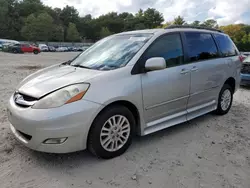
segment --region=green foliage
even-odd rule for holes
[[[100,33],[100,37],[103,38],[108,36],[112,34],[107,27],[102,27]]]
[[[34,14],[29,15],[26,20],[25,23],[25,24],[21,31],[23,37],[28,40],[33,41],[39,41],[37,40],[43,41],[47,41],[51,38],[53,30],[53,20],[51,16],[49,14],[45,13],[40,13],[36,18]]]
[[[176,25],[184,25],[185,23],[185,21],[183,17],[179,16],[176,18],[175,17],[173,24]]]
[[[196,21],[198,20],[195,21],[189,25],[196,26],[200,26],[200,21]]]
[[[51,40],[53,41],[57,41],[60,42],[64,41],[64,29],[62,25],[55,25],[53,28],[51,36]]]
[[[79,33],[77,29],[75,24],[71,22],[70,21],[67,29],[67,35],[66,37],[67,41],[71,41],[73,42],[80,41],[80,38]]]
[[[151,28],[156,28],[157,26],[161,26],[161,25],[164,20],[162,13],[161,13],[155,9],[151,8],[149,8],[145,11],[144,12],[144,23],[146,27],[146,28],[153,29]]]
[[[217,21],[212,19],[209,19],[205,21],[201,24],[199,25],[202,26],[210,28],[214,28],[217,29],[218,27]]]

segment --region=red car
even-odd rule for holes
[[[40,48],[37,47],[32,45],[26,44],[16,44],[14,45],[9,47],[8,51],[15,53],[32,53],[36,54],[40,53]]]

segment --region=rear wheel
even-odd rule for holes
[[[217,113],[215,114],[222,115],[227,114],[231,107],[233,99],[233,90],[231,86],[227,84],[225,84],[222,88],[219,95],[218,103],[217,108],[215,112]]]
[[[34,50],[33,52],[34,54],[38,54],[38,50]]]
[[[94,121],[91,128],[88,139],[88,148],[91,153],[101,158],[107,159],[112,158],[118,156],[122,154],[127,150],[130,145],[132,141],[132,137],[133,129],[135,125],[135,121],[133,115],[130,110],[123,106],[112,106],[101,112]]]

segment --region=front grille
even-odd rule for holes
[[[244,74],[250,74],[250,64],[243,64],[242,66],[241,73]]]
[[[21,94],[22,95],[24,100],[27,101],[36,101],[37,99],[33,97],[27,95]],[[20,93],[19,92],[19,94],[20,94]]]
[[[16,92],[13,97],[14,101],[18,106],[23,107],[29,107],[33,105],[37,100],[36,98],[23,94]]]
[[[29,141],[30,139],[31,141],[32,136],[24,133],[18,130],[16,131],[24,138]]]

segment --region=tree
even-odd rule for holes
[[[18,10],[19,10],[19,14],[21,17],[25,17],[25,18],[30,15],[34,13],[34,14],[38,15],[37,14],[42,12],[44,10],[44,6],[42,2],[40,1],[42,0],[21,0],[23,1],[19,1]]]
[[[144,14],[143,15],[143,10],[141,9],[139,9],[138,13],[135,14],[135,17],[140,18],[142,18]]]
[[[209,19],[205,21],[201,24],[201,26],[210,28],[214,28],[217,29],[218,27],[217,21],[212,19]]]
[[[162,23],[164,20],[162,13],[161,13],[155,9],[151,8],[149,8],[143,13],[144,17],[143,16],[144,20],[145,27],[150,29],[155,28],[159,26],[162,26]]]
[[[54,41],[58,41],[60,42],[64,40],[64,29],[62,25],[57,25],[53,27],[53,31],[51,36],[51,40]]]
[[[165,28],[169,26],[173,25],[173,22],[167,22],[160,27],[158,28]]]
[[[232,25],[225,26],[221,26],[220,29],[222,30],[231,37],[234,42],[237,43],[241,41],[243,37],[246,33],[243,29],[243,26],[239,24],[234,24],[236,25],[230,24]]]
[[[67,41],[75,42],[80,40],[79,32],[78,31],[75,24],[70,22],[67,29],[67,38],[66,36]]]
[[[36,18],[34,14],[29,15],[26,20],[25,23],[24,27],[23,27],[21,32],[23,37],[28,40],[31,41],[36,41],[40,40],[43,41],[47,41],[52,38],[51,37],[53,26],[53,20],[51,16],[46,13],[40,13]]]
[[[21,31],[22,36],[26,39],[30,41],[35,41],[37,40],[36,29],[36,16],[35,18],[34,14],[32,14],[28,16],[25,21],[25,25],[23,27]]]
[[[195,21],[190,24],[192,26],[200,26],[200,21],[195,20]]]
[[[103,38],[108,36],[112,34],[107,27],[102,27],[100,33],[100,37]]]
[[[53,29],[53,20],[51,16],[47,13],[43,13],[39,14],[36,21],[37,23],[37,33],[39,37],[39,40],[46,41],[48,41],[51,37]]]
[[[16,39],[20,38],[20,32],[22,23],[19,15],[18,8],[18,1],[16,0],[0,0],[0,38],[5,38]]]
[[[176,18],[175,17],[173,24],[176,25],[184,25],[185,23],[185,21],[183,17],[179,16]]]
[[[68,26],[70,22],[76,24],[77,24],[77,23],[79,19],[79,14],[77,10],[72,6],[68,6],[67,4],[67,6],[63,8],[60,12],[60,18],[63,23],[65,27],[69,27]]]

